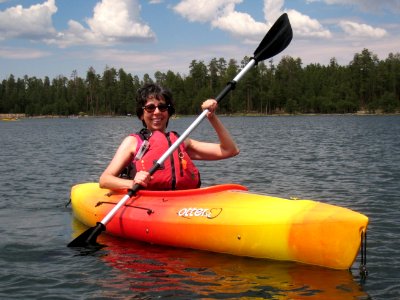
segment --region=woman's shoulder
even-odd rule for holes
[[[136,147],[138,143],[138,139],[137,135],[133,134],[125,137],[121,144],[121,147],[131,149],[136,149]]]

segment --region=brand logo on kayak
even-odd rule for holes
[[[222,208],[210,208],[212,209],[206,208],[183,208],[178,211],[178,216],[187,218],[196,217],[204,217],[210,219],[215,218],[222,212]]]

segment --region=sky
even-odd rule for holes
[[[282,13],[287,13],[293,29],[293,41],[283,52],[273,58],[275,65],[285,55],[301,59],[304,66],[313,63],[328,65],[333,57],[342,65],[348,65],[356,53],[360,53],[365,47],[383,61],[391,53],[400,53],[400,0],[211,0],[24,0],[0,0],[0,81],[12,75],[19,79],[25,76],[43,78],[48,75],[51,79],[61,75],[69,78],[75,70],[79,77],[85,78],[90,66],[100,75],[107,68],[121,69],[141,78],[146,72],[153,78],[156,71],[166,72],[170,70],[184,76],[189,74],[189,66],[192,60],[203,61],[206,65],[213,58],[237,59],[238,63],[246,56],[251,56],[270,27]]]

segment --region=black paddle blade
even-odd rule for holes
[[[105,230],[105,225],[101,224],[103,223],[98,222],[96,226],[90,228],[81,234],[67,245],[69,247],[83,247],[96,246],[100,245],[96,242],[97,237]]]
[[[278,19],[267,33],[257,48],[254,53],[254,59],[257,63],[264,60],[274,56],[284,50],[288,46],[291,41],[293,37],[293,32],[289,20],[288,15],[284,12]]]

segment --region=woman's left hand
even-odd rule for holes
[[[218,106],[218,104],[216,100],[214,99],[209,99],[205,101],[204,101],[201,106],[203,110],[207,109],[209,110],[209,114],[208,112],[207,116],[209,118],[213,117]]]

